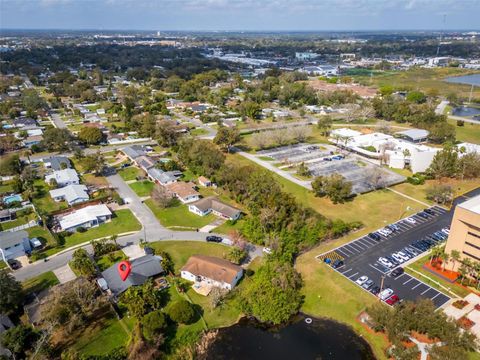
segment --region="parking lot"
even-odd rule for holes
[[[377,230],[378,238],[374,239],[367,235],[350,242],[316,257],[323,262],[327,259],[332,261],[339,260],[344,263],[335,270],[353,282],[357,281],[362,276],[366,276],[375,283],[370,286],[370,290],[377,286],[383,289],[390,288],[400,299],[413,301],[419,298],[430,298],[438,308],[449,300],[449,296],[431,287],[415,277],[405,273],[396,277],[392,276],[391,271],[402,266],[400,262],[389,267],[381,263],[378,259],[403,252],[405,248],[414,250],[409,262],[424,256],[427,249],[425,243],[418,243],[419,240],[428,241],[429,246],[434,246],[446,240],[432,235],[450,225],[453,213],[435,205],[429,210],[431,214],[422,213],[423,217],[417,214],[401,220],[395,223],[397,230],[386,236],[381,234]],[[420,247],[415,249],[412,244]]]
[[[358,158],[355,154],[350,154],[346,157],[338,152],[336,148],[332,146],[323,144],[314,145],[310,144],[295,144],[257,152],[257,155],[266,156],[271,158],[277,162],[287,163],[293,165],[303,163],[307,166],[313,177],[320,176],[328,176],[335,173],[341,174],[346,180],[352,182],[352,194],[358,194],[374,190],[381,187],[390,186],[404,181],[404,177],[394,172]]]

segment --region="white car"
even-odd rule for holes
[[[362,286],[367,280],[368,282],[368,277],[366,276],[362,276],[356,280],[356,283],[360,286]]]
[[[390,268],[395,266],[388,260],[386,258],[380,257],[378,260],[379,263],[385,266]]]
[[[272,254],[272,250],[270,248],[266,247],[264,247],[262,251],[267,254]]]
[[[411,224],[415,224],[416,222],[416,220],[414,218],[411,217],[407,218],[404,220]]]
[[[396,253],[395,253],[391,255],[393,256],[392,257],[397,261],[400,263],[403,263],[405,260],[400,256]]]
[[[392,289],[388,288],[387,288],[378,294],[379,298],[384,301],[387,299],[394,293]]]
[[[444,228],[441,230],[444,234],[449,235],[450,231],[449,228]]]
[[[384,229],[381,229],[377,231],[379,232],[379,233],[384,236],[386,237],[390,234]]]
[[[410,256],[404,252],[400,251],[396,253],[404,259],[404,261],[407,261],[412,257]]]

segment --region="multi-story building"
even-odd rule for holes
[[[451,226],[450,231],[445,250],[446,253],[450,254],[454,250],[458,250],[462,259],[469,259],[476,262],[480,262],[480,195],[477,196],[457,205],[455,211]],[[458,268],[459,265],[457,261],[454,267]]]

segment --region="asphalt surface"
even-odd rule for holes
[[[381,241],[372,240],[367,235],[354,240],[318,257],[318,259],[343,257],[345,265],[335,270],[353,282],[363,275],[374,281],[375,285],[381,286],[383,277],[383,288],[389,287],[402,299],[415,300],[419,298],[430,298],[438,308],[450,300],[448,295],[431,287],[415,277],[405,273],[396,278],[389,275],[391,269],[387,269],[378,262],[379,257],[389,256],[407,246],[411,245],[414,241],[427,238],[432,234],[451,224],[455,206],[459,203],[480,194],[479,188],[455,199],[454,205],[450,211],[436,206],[430,208],[436,213],[425,219],[417,215],[410,216],[417,222],[413,225],[403,219],[395,223],[401,230],[387,237],[381,235]],[[421,257],[425,256],[426,252],[423,252],[409,262],[414,261]]]

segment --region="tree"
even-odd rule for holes
[[[239,107],[239,111],[241,116],[243,117],[247,117],[251,119],[257,119],[259,116],[261,112],[261,107],[258,103],[248,100],[242,102]]]
[[[327,115],[325,116],[320,117],[317,123],[317,127],[320,131],[323,136],[328,136],[329,132],[332,127],[333,121],[331,117]]]
[[[152,312],[151,312],[144,316],[141,321],[143,334],[146,339],[151,341],[161,334],[162,331],[166,329],[167,325],[165,316],[161,310],[157,310]]]
[[[449,141],[455,141],[456,131],[455,126],[452,125],[445,121],[438,121],[432,125],[429,129],[430,133],[429,138],[432,142],[439,143],[443,143]]]
[[[0,313],[10,314],[16,311],[20,307],[22,306],[23,301],[23,297],[22,286],[20,282],[16,281],[14,277],[5,271],[0,271]]]
[[[303,161],[298,167],[297,172],[298,175],[306,177],[310,177],[311,176],[311,172],[309,168],[305,164]]]
[[[51,128],[47,128],[43,134],[43,139],[41,143],[43,147],[50,151],[64,151],[69,150],[71,145],[72,137],[68,129]]]
[[[177,142],[181,135],[181,128],[172,121],[164,120],[157,123],[155,137],[161,146],[168,147],[177,145]]]
[[[213,176],[217,170],[221,168],[225,160],[225,155],[213,144],[207,140],[190,139],[185,139],[179,144],[178,157],[186,165],[196,174],[201,174],[207,176]]]
[[[141,286],[135,286],[131,287],[121,295],[120,299],[120,303],[126,306],[130,314],[138,318],[140,318],[144,315],[151,311],[155,310],[159,310],[161,307],[161,293],[154,288],[154,284],[152,280],[148,280]]]
[[[212,307],[212,308],[216,308],[222,304],[224,299],[228,292],[228,291],[219,287],[213,287],[210,293],[209,292],[210,303]]]
[[[183,324],[188,324],[192,323],[195,318],[195,310],[192,304],[186,300],[180,299],[175,302],[168,308],[167,312],[170,318],[175,322]]]
[[[229,153],[232,146],[239,141],[240,141],[240,132],[235,128],[228,128],[223,126],[221,127],[220,127],[214,139],[213,140],[214,143],[220,146]]]
[[[449,185],[437,184],[427,188],[426,195],[427,199],[434,201],[439,204],[447,204],[452,202],[454,197],[454,191],[452,187]]]
[[[24,359],[26,353],[33,348],[38,335],[31,326],[19,325],[10,329],[1,334],[0,341],[3,346],[8,349],[14,354],[15,354],[15,358]]]
[[[5,152],[12,151],[16,149],[18,145],[19,141],[16,137],[10,134],[5,134],[5,136],[0,137],[0,154],[2,154]]]
[[[45,106],[45,102],[38,94],[35,89],[26,89],[22,94],[22,100],[23,106],[27,112],[28,117],[29,116],[34,116],[37,110]]]
[[[460,261],[460,252],[457,250],[452,250],[450,254],[450,258],[452,262],[452,272],[455,267],[456,263]]]
[[[20,174],[22,168],[20,160],[18,155],[14,154],[10,155],[4,156],[3,155],[0,161],[0,175],[3,176],[8,176]]]
[[[329,176],[320,176],[315,178],[312,182],[312,188],[315,194],[315,196],[322,197],[326,196],[330,198],[334,204],[338,203],[342,203],[351,196],[352,187],[352,183],[345,180],[343,176],[339,174],[333,174]]]
[[[79,140],[86,144],[90,145],[97,144],[101,142],[103,138],[103,134],[101,130],[95,127],[81,127],[83,128],[79,131],[78,136]]]
[[[458,162],[458,171],[461,179],[471,179],[480,177],[480,154],[475,152],[471,152],[473,153],[463,154]]]
[[[300,276],[291,265],[287,263],[283,264],[271,261],[257,269],[255,276],[248,281],[242,289],[239,295],[238,302],[241,309],[247,314],[256,317],[259,321],[275,324],[280,324],[285,322],[293,315],[297,313],[302,303],[302,297],[299,291],[302,283]]]
[[[458,154],[456,150],[452,147],[445,147],[444,149],[436,153],[429,168],[428,167],[427,172],[436,179],[440,179],[446,177],[453,177],[457,174],[458,168]]]
[[[156,184],[152,192],[151,196],[154,201],[160,208],[164,209],[169,207],[173,205],[176,201],[174,197],[172,195],[165,187],[159,184]]]
[[[243,260],[247,257],[248,254],[247,251],[238,247],[232,247],[230,251],[226,256],[227,260],[228,260],[236,264],[241,264]]]
[[[409,91],[406,97],[407,102],[408,101],[413,102],[418,104],[423,103],[426,101],[426,95],[423,93],[419,91]]]
[[[173,274],[174,272],[174,264],[173,260],[170,255],[170,254],[164,251],[163,251],[158,254],[162,259],[161,262],[162,267],[167,274]]]
[[[84,170],[88,173],[93,172],[96,176],[100,176],[103,172],[106,166],[106,164],[104,156],[99,152],[95,154],[87,155],[87,156],[83,158],[82,163]]]
[[[70,261],[70,266],[76,271],[80,274],[84,276],[91,277],[95,275],[96,271],[95,265],[86,250],[82,248],[79,248],[73,253],[71,263]]]

